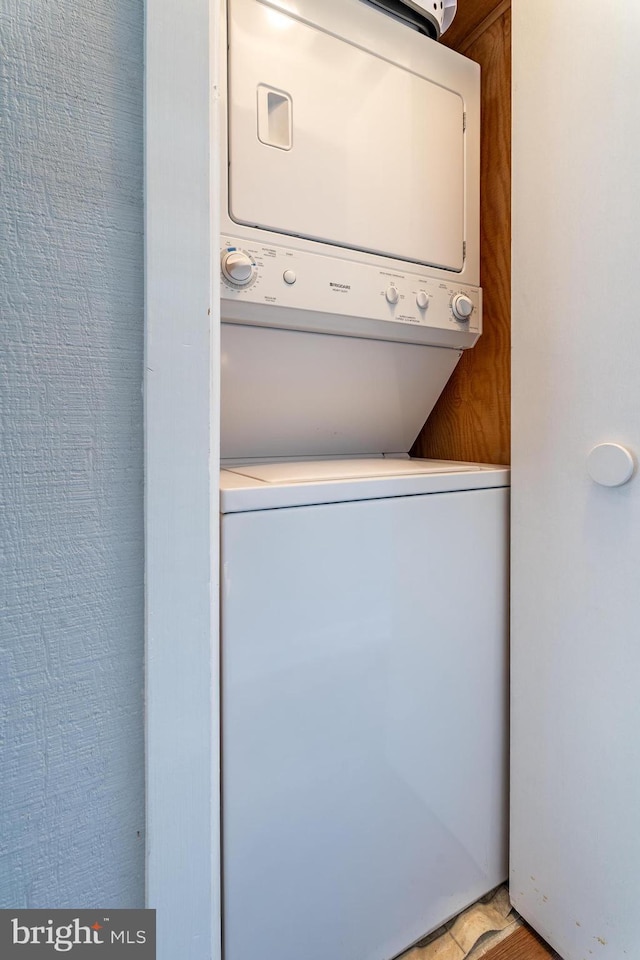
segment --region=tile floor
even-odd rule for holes
[[[503,886],[472,906],[403,955],[399,960],[479,960],[486,957],[496,947],[521,928],[524,922],[511,906],[507,887]],[[556,953],[548,952],[548,960],[561,960]],[[527,954],[519,951],[518,956],[525,960]],[[507,960],[509,955],[506,949],[502,956]],[[540,956],[539,949],[532,957]]]

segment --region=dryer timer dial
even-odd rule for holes
[[[452,302],[452,311],[456,319],[461,322],[465,322],[469,320],[474,310],[474,305],[471,299],[465,294],[460,293],[455,295]]]
[[[221,256],[221,267],[224,278],[235,286],[245,286],[249,284],[255,275],[255,265],[249,256],[241,250],[223,250]]]

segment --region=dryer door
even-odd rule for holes
[[[464,158],[463,101],[460,95],[427,79],[432,42],[424,37],[425,75],[420,75],[256,0],[231,0],[229,7],[229,215],[238,223],[459,272],[463,266],[464,214]]]

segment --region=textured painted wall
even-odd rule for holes
[[[132,907],[143,905],[144,788],[143,769],[143,524],[142,405],[143,297],[142,158],[143,0],[5,0],[0,7],[0,393],[2,398],[4,509],[0,515],[2,620],[0,639],[0,907]]]

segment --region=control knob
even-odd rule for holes
[[[429,299],[428,295],[424,290],[420,290],[416,296],[416,302],[419,309],[423,310],[427,310],[429,306]]]
[[[396,304],[399,299],[399,293],[398,289],[394,285],[390,285],[387,289],[385,293],[386,299],[391,304]]]
[[[255,271],[255,267],[251,259],[246,253],[237,250],[231,251],[226,250],[222,252],[221,261],[221,267],[223,275],[229,282],[237,286],[246,286],[253,278]]]
[[[460,293],[455,295],[452,302],[452,309],[454,316],[458,321],[465,322],[469,320],[474,310],[474,305],[471,299],[465,294]]]

